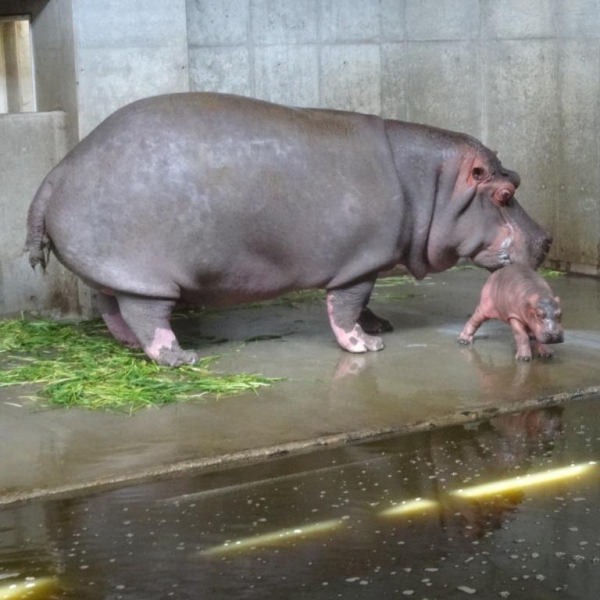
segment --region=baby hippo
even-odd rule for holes
[[[515,264],[496,270],[488,279],[482,290],[479,304],[473,315],[466,324],[459,337],[459,342],[465,344],[473,344],[474,335],[485,320],[498,319],[510,324],[517,347],[516,360],[521,361],[530,361],[532,357],[530,338],[537,354],[543,358],[552,358],[552,352],[545,345],[563,342],[562,314],[560,306],[560,298],[554,296],[547,282],[537,273],[528,266]]]

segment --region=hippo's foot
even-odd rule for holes
[[[159,353],[156,359],[157,364],[164,366],[175,367],[188,364],[191,365],[198,363],[198,353],[191,351],[186,351],[180,349],[176,351],[164,348]]]
[[[328,291],[327,298],[327,306],[330,324],[340,346],[351,353],[363,353],[369,351],[380,351],[384,346],[381,338],[369,335],[361,326],[360,318],[366,310],[368,314],[375,316],[366,306],[374,284],[375,278],[371,278],[346,287]],[[377,317],[378,321],[384,320]]]
[[[457,338],[457,342],[462,345],[473,345],[474,343],[474,336],[463,336],[462,334]]]
[[[336,335],[337,340],[341,347],[350,352],[355,353],[362,353],[370,351],[378,351],[384,348],[384,345],[382,339],[378,337],[366,334],[357,323],[352,330],[348,332],[342,330],[334,331]]]
[[[517,354],[516,357],[517,362],[531,362],[532,358],[532,355],[530,354]]]
[[[361,312],[358,323],[366,334],[373,334],[393,331],[393,324],[388,320],[380,317],[374,313],[367,307],[364,307]]]
[[[546,360],[550,359],[554,356],[554,352],[544,344],[542,344],[536,340],[535,340],[533,344],[536,355]]]
[[[118,294],[117,299],[123,318],[141,344],[147,356],[160,365],[174,367],[186,364],[195,364],[198,360],[198,355],[194,352],[182,350],[171,328],[169,319],[176,300],[143,297]]]

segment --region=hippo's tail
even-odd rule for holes
[[[48,202],[52,194],[52,186],[47,177],[38,190],[29,208],[27,220],[27,236],[25,244],[24,251],[29,253],[29,261],[33,269],[40,264],[44,273],[49,261],[51,245],[50,240],[46,232],[45,215]]]

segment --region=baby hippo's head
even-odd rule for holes
[[[562,343],[564,338],[562,323],[562,312],[560,304],[560,298],[557,296],[538,296],[536,295],[528,301],[528,325],[536,340],[544,344]]]

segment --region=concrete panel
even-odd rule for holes
[[[192,46],[221,45],[229,45],[244,44],[248,42],[249,10],[250,0],[187,0],[188,43]]]
[[[141,98],[159,94],[186,91],[190,88],[187,67],[187,51],[184,58],[179,48],[145,48],[138,51],[128,48],[95,48],[89,49],[79,48],[79,118],[80,136],[84,137],[105,118],[121,106]]]
[[[401,41],[405,39],[405,0],[380,0],[381,24],[381,35],[383,40],[388,41]]]
[[[600,151],[599,147],[600,125],[600,40],[562,40],[560,48],[559,59],[560,114],[562,127],[561,132],[561,155],[559,175],[560,179],[557,231],[558,235],[554,243],[556,252],[562,261],[600,265],[599,247],[600,233]]]
[[[378,45],[345,45],[323,46],[321,50],[321,103],[323,107],[377,114],[381,113],[381,73],[380,50]]]
[[[382,116],[386,118],[401,120],[408,120],[407,95],[407,62],[406,45],[402,43],[390,43],[381,45],[381,57],[382,73],[381,82],[382,104]]]
[[[185,0],[129,0],[125,3],[121,0],[73,0],[75,5],[74,22],[79,46],[87,49],[92,48],[171,47],[185,44],[186,32],[186,19]]]
[[[438,42],[432,43],[412,42],[407,44],[406,68],[408,120],[468,133],[481,138],[481,95],[477,56],[478,42]]]
[[[557,230],[556,209],[558,194],[558,175],[560,164],[558,153],[559,126],[557,76],[557,51],[556,42],[552,40],[530,40],[526,41],[498,41],[489,43],[489,62],[487,74],[487,94],[488,126],[487,145],[498,152],[505,166],[520,172],[522,183],[517,195],[530,214],[555,234]],[[551,257],[555,259],[557,251],[554,246]]]
[[[477,38],[479,34],[479,0],[406,0],[406,37],[410,40],[463,40]]]
[[[525,38],[550,37],[555,35],[555,30],[553,12],[555,4],[553,0],[482,0],[482,36],[489,38],[504,38],[508,39]]]
[[[66,152],[65,119],[64,112],[0,115],[0,138],[3,142],[0,146],[0,222],[0,315],[17,314],[21,311],[44,311],[59,310],[70,315],[78,311],[77,300],[77,282],[75,277],[69,274],[53,258],[46,276],[32,270],[22,250],[26,235],[26,218],[29,205],[44,177]]]
[[[296,106],[314,107],[319,105],[318,47],[316,45],[306,46],[276,46],[258,47],[255,51],[255,93],[256,97],[270,101]]]
[[[327,42],[373,41],[377,39],[380,33],[379,4],[376,0],[321,0],[321,41]]]
[[[556,18],[559,36],[570,37],[600,38],[600,0],[557,0],[556,14]]]
[[[251,5],[251,12],[253,39],[254,43],[262,45],[276,44],[313,43],[317,41],[317,31],[318,7],[317,0],[252,0]]]
[[[251,95],[249,54],[246,47],[231,47],[229,48],[191,48],[189,52],[189,63],[190,91],[209,91],[247,95]]]

